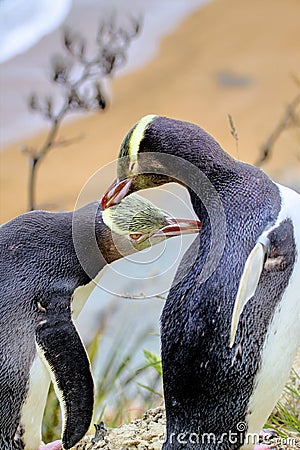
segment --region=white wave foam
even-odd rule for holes
[[[70,7],[70,12],[65,20],[64,25],[82,34],[90,44],[95,38],[99,22],[108,20],[116,11],[118,22],[125,24],[132,17],[143,19],[140,36],[132,42],[128,51],[126,65],[118,72],[118,76],[125,73],[135,70],[149,62],[158,53],[161,38],[176,28],[181,21],[196,9],[202,6],[211,0],[190,0],[186,2],[179,0],[109,0],[29,0],[0,0],[0,62],[10,58],[14,55],[4,57],[3,36],[10,32],[15,34],[21,42],[14,54],[25,53],[0,65],[1,67],[0,136],[0,147],[24,137],[44,128],[46,124],[43,118],[36,114],[29,114],[26,100],[29,93],[36,91],[39,95],[54,94],[47,77],[51,56],[56,52],[61,52],[61,30],[57,29],[49,38],[41,41],[26,53],[25,34],[19,30],[19,26],[27,26],[36,40],[37,21],[45,34],[45,21],[48,28],[51,22],[53,28],[57,27]],[[31,31],[23,10],[30,11],[26,15],[36,13]],[[19,4],[18,16],[11,18]],[[6,7],[7,20],[3,20],[3,13]],[[1,22],[6,22],[3,29]]]
[[[69,11],[73,0],[60,0],[56,1],[50,0],[1,0],[0,5],[0,62],[5,61],[23,52],[32,46],[44,36],[58,27],[62,23]]]

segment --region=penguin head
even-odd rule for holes
[[[147,150],[142,148],[141,143],[148,132],[150,126],[155,127],[158,116],[150,114],[144,117],[133,126],[122,141],[118,157],[117,173],[117,177],[102,198],[102,208],[104,209],[116,204],[128,194],[139,190],[158,186],[172,180],[164,179],[160,176],[153,173],[143,173],[140,155]],[[158,150],[158,146],[153,141],[150,149],[149,147],[147,152],[153,152]]]
[[[136,194],[132,194],[125,198],[118,204],[106,209],[102,212],[102,218],[104,223],[114,234],[114,242],[119,251],[121,248],[123,254],[131,253],[135,251],[139,251],[161,242],[170,237],[200,232],[201,224],[198,220],[180,219],[176,219],[168,215],[148,200]]]
[[[212,168],[216,173],[220,167],[223,171],[226,165],[231,164],[233,160],[206,131],[195,124],[156,115],[147,115],[134,125],[126,135],[121,145],[118,158],[117,178],[109,188],[102,198],[102,209],[106,208],[116,204],[128,194],[140,190],[158,186],[170,182],[176,182],[186,185],[182,178],[182,173],[189,171],[189,166],[184,166],[185,162],[191,163],[207,174],[212,172]]]

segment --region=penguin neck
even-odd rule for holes
[[[216,198],[215,193],[221,202],[225,211],[232,210],[236,203],[235,196],[240,195],[246,195],[248,199],[254,197],[258,194],[265,196],[270,210],[273,208],[268,197],[277,196],[277,190],[272,181],[258,168],[237,160],[225,152],[214,138],[204,130],[195,124],[170,119],[159,116],[148,129],[140,143],[141,161],[141,173],[146,166],[147,172],[160,173],[161,184],[170,181],[175,181],[185,186],[189,191],[193,207],[201,221],[205,220],[207,214],[205,210],[208,203],[203,201],[205,194],[210,204]]]
[[[73,240],[78,259],[88,268],[88,273],[92,275],[92,279],[104,265],[109,264],[136,251],[125,236],[120,236],[112,231],[104,222],[102,216],[102,209],[100,203],[95,201],[73,212]]]
[[[102,211],[99,211],[97,219],[95,225],[95,235],[99,251],[107,263],[110,264],[126,255],[120,250],[116,243],[118,237],[110,230],[111,229],[104,224],[102,217]]]
[[[153,173],[157,172],[157,168],[162,170],[163,175],[161,179],[168,177],[168,181],[175,181],[186,186],[190,192],[193,201],[193,191],[192,186],[201,183],[201,177],[209,181],[217,192],[223,192],[225,187],[229,185],[235,178],[239,177],[239,173],[243,163],[236,160],[226,153],[212,136],[195,124],[160,117],[155,120],[155,127],[149,129],[140,144],[140,150],[143,160],[145,157],[145,163],[142,162],[142,168],[147,167],[147,172],[149,172],[149,168],[153,167]],[[148,157],[145,155],[150,152]]]
[[[104,223],[102,217],[102,210],[99,202],[95,201],[86,205],[79,209],[74,211],[72,215],[72,235],[74,248],[79,262],[84,270],[88,275],[90,279],[93,279],[106,264],[109,264],[123,256],[120,253],[114,245],[111,231]]]

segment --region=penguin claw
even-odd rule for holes
[[[58,440],[56,440],[51,443],[45,444],[47,445],[39,446],[38,450],[62,450],[62,441]]]

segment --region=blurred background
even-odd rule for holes
[[[28,99],[34,93],[43,98],[50,95],[59,103],[64,93],[61,85],[50,82],[53,57],[58,54],[70,56],[63,43],[63,31],[68,29],[83,36],[88,47],[93,49],[99,24],[115,23],[126,30],[137,24],[138,31],[126,48],[124,62],[111,74],[98,74],[106,105],[97,112],[88,111],[67,115],[60,128],[59,139],[63,142],[71,140],[70,144],[51,149],[39,167],[36,183],[36,207],[55,211],[73,210],[83,189],[85,202],[99,198],[115,176],[115,165],[111,163],[117,156],[120,143],[130,127],[144,115],[154,113],[197,123],[211,133],[230,154],[239,159],[253,164],[261,161],[266,144],[271,143],[269,156],[260,165],[273,179],[300,191],[300,29],[299,25],[300,7],[298,0],[253,0],[249,2],[237,0],[163,0],[55,0],[0,0],[0,138],[1,222],[7,221],[28,209],[29,160],[22,148],[32,149],[41,148],[50,126],[37,112],[28,110]],[[105,275],[100,287],[94,291],[79,320],[80,331],[86,343],[92,346],[97,342],[100,357],[95,359],[102,390],[108,389],[105,401],[109,408],[115,401],[114,396],[130,398],[130,408],[136,411],[143,408],[142,399],[149,403],[161,400],[154,392],[162,390],[154,370],[149,374],[142,367],[151,365],[143,353],[143,349],[159,354],[159,316],[181,255],[194,238],[186,237],[181,240],[176,238],[146,253],[132,270],[138,280],[131,280],[127,262],[117,262]],[[145,195],[174,216],[194,217],[185,190],[177,186],[170,186]],[[134,386],[128,382],[136,372],[144,374]],[[122,298],[122,294],[151,297],[146,299]],[[103,376],[114,381],[110,387],[103,386]],[[117,365],[127,358],[128,362],[119,374]],[[110,358],[113,352],[117,355],[114,370]]]

